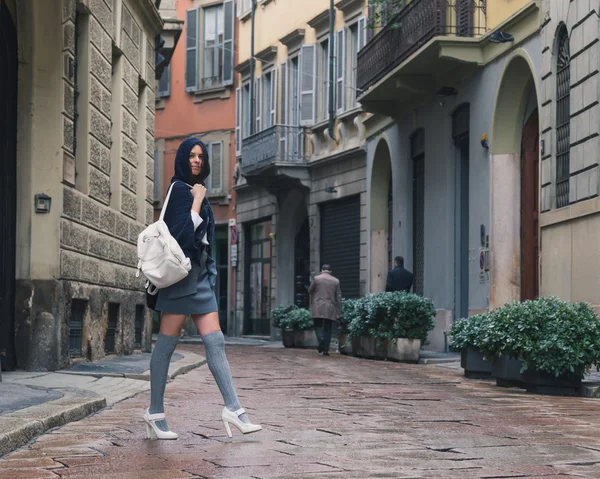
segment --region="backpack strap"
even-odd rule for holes
[[[166,212],[171,193],[174,186],[177,181],[174,181],[170,186],[165,199],[161,212],[160,216],[159,221],[163,221],[164,220],[164,216]],[[193,187],[186,183],[183,183],[191,189]]]

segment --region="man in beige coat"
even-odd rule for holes
[[[315,324],[315,330],[319,343],[318,351],[325,356],[329,356],[329,351],[333,321],[338,322],[341,317],[342,312],[341,291],[339,280],[333,276],[329,265],[325,264],[322,268],[321,274],[315,277],[308,291],[310,296],[311,314]]]

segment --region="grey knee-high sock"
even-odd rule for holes
[[[150,414],[164,413],[164,396],[169,367],[172,355],[179,341],[179,336],[170,336],[159,334],[156,344],[152,353],[150,364],[151,388],[151,402],[149,410]],[[164,431],[170,430],[165,420],[156,422],[158,428]]]
[[[231,411],[238,411],[241,407],[234,386],[230,369],[225,353],[224,345],[225,347],[224,337],[221,331],[217,331],[201,337],[205,346],[207,361],[210,370],[219,388],[225,403],[225,407]],[[248,415],[244,414],[239,417],[244,423],[249,423]]]

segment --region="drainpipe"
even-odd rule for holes
[[[334,98],[335,89],[334,86],[336,83],[334,79],[335,69],[334,67],[335,63],[335,55],[334,44],[335,40],[334,31],[335,15],[334,4],[334,0],[330,0],[330,4],[329,19],[330,23],[329,44],[330,49],[329,68],[329,124],[328,129],[330,138],[335,141],[336,140],[334,132],[335,115]]]
[[[251,21],[251,47],[250,70],[250,131],[250,135],[254,134],[255,122],[255,87],[254,89],[255,82],[254,78],[255,72],[255,57],[254,53],[255,45],[255,20],[256,0],[252,0]]]

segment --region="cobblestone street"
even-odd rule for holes
[[[263,347],[229,346],[228,352],[241,401],[252,419],[264,425],[264,432],[244,437],[235,430],[233,440],[227,438],[220,419],[221,398],[206,365],[176,379],[167,386],[167,415],[170,425],[181,437],[174,442],[147,440],[141,416],[149,400],[148,391],[82,420],[56,429],[0,460],[0,478],[20,479],[47,478],[259,478],[433,478],[600,477],[600,401],[593,399],[545,397],[526,394],[519,390],[501,390],[490,382],[463,379],[457,367],[412,365],[368,361],[334,355],[325,359],[313,351]],[[204,354],[201,346],[188,345],[178,348]]]

